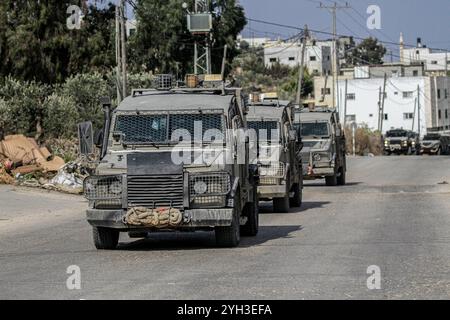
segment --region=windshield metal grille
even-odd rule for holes
[[[277,140],[279,139],[279,135],[278,124],[276,121],[249,121],[247,122],[249,130],[250,129],[252,129],[256,131],[259,140],[265,140],[272,141]]]
[[[171,141],[180,141],[190,137],[191,141],[207,138],[205,142],[212,141],[224,140],[224,117],[220,114],[181,114],[159,115],[126,115],[122,114],[117,116],[114,131],[119,132],[123,134],[123,142],[127,144],[164,143]],[[208,131],[208,137],[204,136]]]

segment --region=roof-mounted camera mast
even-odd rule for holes
[[[196,40],[194,46],[194,74],[198,75],[201,74],[211,74],[211,60],[212,14],[210,11],[210,0],[195,0],[194,11],[192,13],[188,11],[188,5],[183,2],[183,7],[187,12],[187,25],[189,30],[193,35],[204,36],[204,41]]]

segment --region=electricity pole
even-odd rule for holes
[[[116,61],[117,65],[116,70],[117,94],[118,104],[126,97],[127,93],[127,66],[126,43],[126,26],[125,7],[125,0],[118,0],[118,4],[116,5],[115,16],[115,33],[116,55]]]
[[[337,10],[342,9],[351,9],[347,2],[345,6],[338,6],[336,1],[333,6],[324,6],[321,2],[319,8],[324,9],[330,9],[332,14],[333,22],[333,31],[332,66],[333,81],[332,92],[332,100],[333,108],[337,107],[336,106],[336,90],[338,74],[338,64],[337,57],[338,59],[337,46],[337,22],[336,24],[337,16]]]
[[[421,109],[420,102],[420,85],[418,85],[417,89],[418,95],[417,99],[418,115],[418,134],[420,138],[421,136],[421,120],[420,107]]]
[[[300,109],[302,106],[302,98],[301,100],[302,92],[302,86],[304,74],[305,64],[305,53],[306,49],[307,41],[309,38],[309,34],[308,27],[306,24],[305,27],[303,35],[301,44],[302,44],[301,58],[299,70],[299,77],[298,84],[297,97],[296,101]]]
[[[387,79],[387,75],[385,72],[384,79],[383,90],[382,95],[381,112],[381,120],[380,133],[382,133],[383,129],[384,115],[386,92]]]

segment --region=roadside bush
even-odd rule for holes
[[[74,137],[77,133],[77,124],[80,118],[76,102],[71,96],[59,96],[54,93],[47,98],[44,104],[44,115],[43,126],[46,138],[65,138],[65,139]]]
[[[47,96],[51,93],[52,89],[49,85],[34,82],[27,82],[16,80],[10,77],[6,77],[0,87],[0,99],[3,101],[0,106],[0,117],[5,134],[15,133],[33,135],[39,140],[42,135],[42,125],[44,109],[44,103]]]
[[[358,127],[355,131],[355,147],[356,155],[364,156],[369,154],[369,153],[377,156],[382,154],[383,150],[382,147],[382,137],[378,131],[374,132],[366,127]],[[353,135],[351,127],[347,126],[345,130],[347,141],[346,149],[348,154],[353,154]]]
[[[103,124],[103,112],[99,101],[101,97],[110,96],[114,93],[114,88],[110,88],[106,76],[105,78],[99,73],[96,72],[91,74],[79,74],[71,77],[60,87],[58,94],[63,96],[72,98],[76,105],[79,117],[77,120],[78,122],[87,121],[92,121],[95,128],[101,128]]]

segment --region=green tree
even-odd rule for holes
[[[86,2],[81,0],[62,1],[58,0],[28,1],[2,0],[0,6],[0,57],[2,61],[0,72],[1,76],[11,75],[15,78],[28,81],[36,81],[46,83],[62,83],[68,76],[84,71],[110,68],[114,63],[114,44],[112,30],[114,23],[114,8],[110,5],[98,10],[93,4],[87,10],[80,30],[69,30],[66,23],[68,18],[67,9],[70,5],[82,5]]]
[[[383,59],[385,54],[387,50],[383,45],[379,43],[377,39],[371,37],[364,40],[353,49],[348,57],[350,63],[354,66],[362,65],[379,64],[383,64]]]

